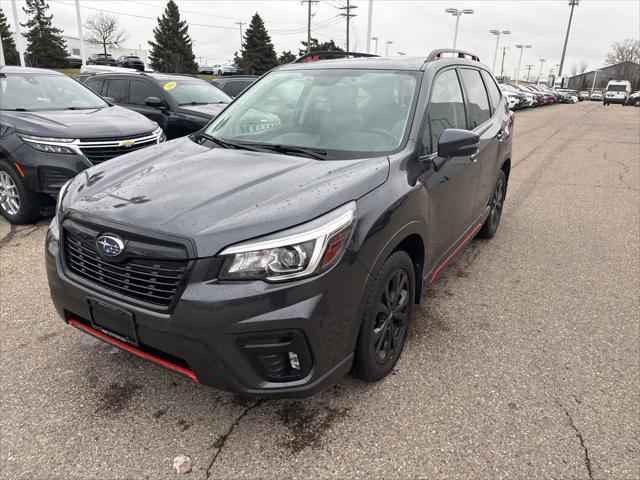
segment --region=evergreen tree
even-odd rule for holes
[[[152,68],[160,72],[181,73],[197,73],[198,68],[193,51],[193,44],[188,32],[188,26],[186,22],[181,20],[178,7],[174,0],[169,0],[162,17],[158,19],[158,25],[153,31],[155,41],[148,41],[151,48],[149,56],[149,63]]]
[[[244,34],[243,44],[240,57],[236,54],[235,61],[242,72],[258,75],[262,75],[279,64],[276,53],[263,21],[257,12],[253,17],[249,27]]]
[[[5,61],[6,65],[19,65],[19,55],[17,51],[16,46],[7,21],[7,18],[2,10],[0,8],[0,35],[4,52]]]
[[[293,62],[296,58],[295,54],[294,54],[290,51],[283,51],[281,55],[278,58],[278,63],[280,64],[284,64]]]
[[[27,42],[26,55],[27,60],[30,66],[44,68],[62,68],[67,66],[67,58],[66,44],[62,37],[62,30],[52,25],[52,15],[46,15],[49,7],[45,0],[26,0],[26,6],[22,8],[29,18],[27,22],[21,25],[29,29],[25,36]]]
[[[310,40],[311,45],[309,50],[310,52],[321,51],[336,51],[340,52],[345,51],[334,43],[333,39],[327,42],[318,43],[318,39],[312,37]],[[301,56],[307,53],[307,41],[300,41],[304,48],[299,50],[299,55]]]

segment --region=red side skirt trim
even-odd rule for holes
[[[430,278],[429,283],[430,284],[436,280],[437,276],[442,269],[458,252],[473,236],[482,226],[482,223],[478,223],[464,238],[457,246],[451,254],[435,269]]]
[[[189,378],[198,384],[199,382],[196,376],[192,371],[159,358],[109,336],[90,327],[74,319],[68,319],[67,323],[91,335],[112,345],[127,351],[135,355],[160,365],[171,370],[181,374]]]

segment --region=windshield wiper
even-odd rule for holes
[[[257,147],[268,150],[274,151],[279,153],[288,154],[302,154],[312,158],[321,160],[325,160],[327,155],[327,151],[320,149],[303,147],[288,145],[284,145],[264,143],[254,144]]]
[[[7,111],[14,111],[25,112],[30,110],[23,108],[22,108],[4,109],[4,108],[0,110]]]
[[[206,102],[199,102],[191,101],[193,102],[189,102],[179,103],[178,106],[183,106],[188,105],[190,106],[205,105],[208,103]]]
[[[231,149],[240,149],[252,151],[263,152],[268,151],[260,147],[254,147],[250,145],[243,143],[235,142],[223,139],[209,135],[205,133],[200,133],[200,136],[224,148]]]

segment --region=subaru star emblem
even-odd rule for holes
[[[96,246],[99,252],[103,255],[109,257],[116,257],[124,251],[124,244],[123,240],[116,236],[110,235],[103,235],[98,237],[96,241]]]

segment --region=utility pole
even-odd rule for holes
[[[240,41],[241,39],[240,46],[240,50],[242,50],[243,40],[243,25],[247,24],[246,23],[246,22],[239,21],[234,23],[237,25],[239,25],[240,33]]]
[[[307,35],[307,47],[306,52],[308,53],[310,52],[311,36],[311,30],[312,8],[312,4],[317,2],[318,4],[319,0],[302,0],[302,4],[306,3],[308,4]]]
[[[339,15],[346,17],[346,51],[349,52],[349,47],[350,19],[356,16],[356,14],[352,14],[350,10],[357,8],[357,6],[353,6],[350,4],[350,0],[346,0],[347,5],[344,7],[340,7],[340,10],[344,10],[346,12]]]
[[[504,62],[506,50],[509,47],[503,47],[502,61],[501,66],[501,76],[503,80],[504,78]]]
[[[374,40],[375,44],[374,54],[377,55],[378,46],[378,42],[379,38],[377,37],[371,37],[371,40]]]
[[[529,82],[530,74],[531,69],[535,66],[531,64],[528,65],[526,65],[527,69],[527,74],[526,81]]]
[[[75,0],[76,11],[77,23],[78,32],[80,45],[80,52],[82,60],[81,70],[85,64],[86,60],[83,34],[82,25],[82,21],[80,7],[79,0]]]
[[[20,30],[20,26],[17,8],[16,4],[16,0],[12,0],[12,7],[14,22],[16,33],[16,42],[19,55],[20,63],[21,67],[25,67],[24,51],[22,42],[23,38]]]
[[[542,73],[544,63],[546,62],[546,59],[541,58],[540,61],[540,69],[539,74],[537,79],[537,83],[539,83]]]
[[[371,54],[370,49],[371,34],[372,22],[373,0],[369,0],[368,13],[367,34],[366,52]]]
[[[575,6],[579,5],[579,0],[569,0],[569,4],[571,7],[570,16],[564,43],[560,64],[558,71],[558,77],[561,77],[564,63],[569,34],[572,21],[572,18]]]

